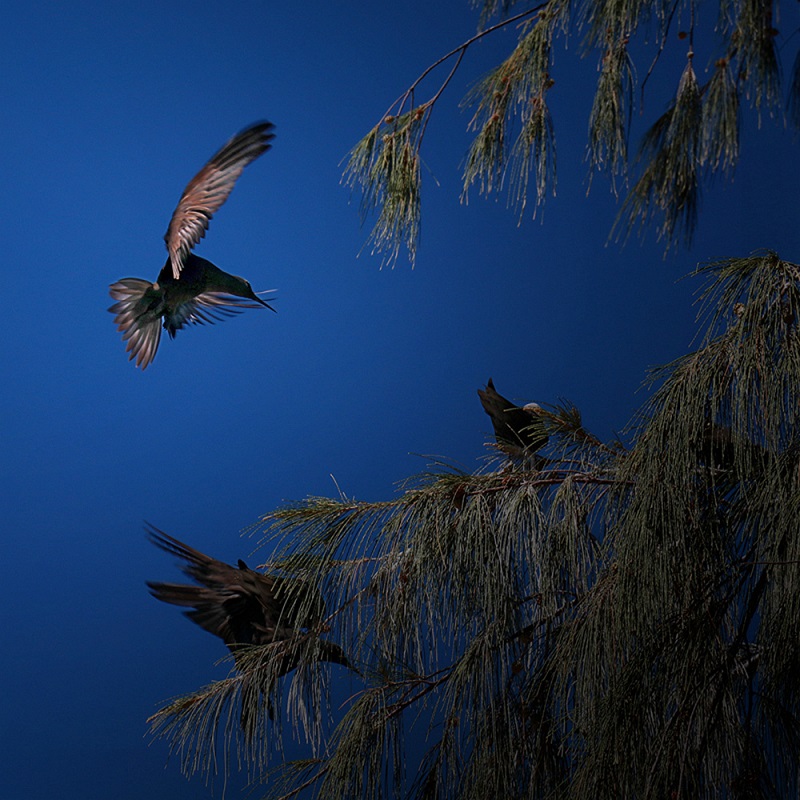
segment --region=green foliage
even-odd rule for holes
[[[702,141],[699,156],[700,162],[713,173],[721,170],[731,172],[737,163],[739,150],[739,120],[740,112],[739,97],[728,59],[721,59],[716,65],[714,73],[706,87],[703,109]]]
[[[634,69],[628,50],[628,37],[623,36],[608,47],[601,61],[600,74],[589,121],[589,155],[592,163],[607,170],[613,182],[616,176],[625,174],[628,157],[628,138],[631,109],[633,105]]]
[[[541,204],[549,187],[555,188],[555,142],[551,115],[546,103],[546,93],[554,83],[549,75],[553,26],[559,21],[555,16],[548,18],[549,24],[542,23],[543,11],[537,24],[528,23],[518,45],[509,58],[479,85],[468,102],[476,101],[478,108],[470,126],[478,132],[467,157],[464,173],[464,198],[472,182],[479,181],[481,193],[488,193],[501,184],[509,160],[511,164],[511,183],[515,202],[521,213],[526,204],[530,169],[534,169],[535,176],[536,206]],[[519,116],[521,129],[509,153],[507,128],[511,119]]]
[[[774,26],[773,17],[773,3],[769,0],[743,0],[738,7],[730,40],[729,51],[738,64],[745,94],[759,111],[764,105],[771,110],[777,110],[781,103],[780,78],[780,67],[775,43],[775,39],[779,32]]]
[[[638,174],[634,176],[613,231],[624,238],[637,226],[654,227],[666,250],[682,240],[690,241],[697,223],[701,186],[716,173],[731,174],[739,158],[739,114],[744,101],[761,117],[763,112],[783,122],[778,5],[771,0],[722,0],[716,29],[710,30],[704,14],[702,26],[694,3],[599,0],[598,2],[474,0],[481,9],[478,33],[427,68],[354,149],[345,171],[345,182],[362,193],[362,212],[378,212],[369,242],[390,264],[404,247],[413,265],[419,240],[421,180],[418,164],[429,114],[448,86],[472,43],[508,25],[518,24],[520,31],[516,46],[505,60],[485,77],[464,101],[476,108],[468,127],[475,133],[463,167],[464,198],[476,182],[482,194],[508,189],[510,203],[521,213],[532,199],[534,216],[548,194],[555,192],[556,123],[548,106],[548,94],[556,91],[554,45],[560,37],[565,43],[577,34],[587,55],[597,53],[599,76],[588,118],[587,156],[591,175],[598,171],[608,175],[615,193],[619,185],[628,187],[631,167]],[[669,47],[686,47],[687,63],[667,110],[645,134],[634,166],[629,163],[629,130],[637,107],[638,87],[643,105],[645,86]],[[800,60],[795,61],[786,101],[786,118],[800,128]],[[416,103],[415,94],[427,77],[449,63],[450,71],[425,103]],[[654,53],[640,84],[632,53]],[[693,64],[700,58],[711,66],[711,77],[704,83],[698,80]],[[783,9],[784,25],[799,24],[793,7]],[[790,27],[784,38],[787,45],[794,36]],[[404,153],[398,167],[394,153]]]
[[[636,488],[619,497],[617,519],[604,543],[614,555],[614,567],[603,579],[603,591],[590,593],[581,615],[564,640],[563,665],[579,665],[570,700],[576,713],[574,725],[591,733],[572,785],[572,796],[764,796],[795,796],[796,788],[799,681],[785,670],[786,648],[797,657],[797,607],[786,582],[800,579],[800,562],[786,555],[798,546],[797,528],[790,518],[798,488],[800,353],[797,337],[798,268],[768,254],[710,264],[700,272],[713,280],[704,297],[712,314],[705,346],[657,374],[663,384],[641,416],[636,447],[621,466],[620,477]],[[625,759],[614,758],[633,738],[638,744]],[[596,649],[599,641],[614,642],[616,653]],[[598,672],[596,662],[620,665]],[[561,668],[564,683],[574,672]],[[614,782],[606,783],[612,762]]]
[[[521,0],[471,0],[472,7],[481,7],[480,26],[482,29],[488,21],[497,15],[502,17],[508,14],[512,7],[517,4]]]
[[[426,111],[421,107],[398,117],[386,116],[383,126],[374,129],[351,152],[347,169],[350,174],[348,184],[355,185],[355,175],[367,175],[368,181],[362,195],[362,214],[364,218],[377,208],[379,216],[370,238],[374,251],[386,252],[390,264],[396,260],[401,245],[405,245],[412,259],[416,252],[421,217],[420,172],[419,151]]]
[[[700,187],[701,147],[704,128],[700,88],[690,58],[682,74],[674,104],[649,130],[642,143],[642,159],[646,165],[641,176],[627,197],[617,221],[629,230],[636,221],[649,222],[654,215],[664,217],[658,232],[670,244],[682,230],[690,240],[696,222]]]
[[[651,375],[656,391],[626,432],[627,444],[604,444],[584,428],[578,410],[566,403],[541,413],[549,435],[545,458],[535,466],[498,455],[473,475],[441,466],[404,485],[392,501],[311,498],[267,514],[258,526],[272,552],[270,568],[314,575],[331,612],[321,626],[359,668],[358,686],[332,724],[325,713],[325,674],[314,632],[247,651],[230,677],[166,707],[154,717],[154,731],[171,739],[187,771],[215,768],[218,748],[246,763],[271,797],[295,797],[302,789],[322,798],[382,797],[443,798],[797,797],[800,765],[800,528],[800,267],[766,253],[712,263],[697,271],[706,284],[700,298],[707,331],[698,349]],[[280,682],[289,682],[288,713],[295,737],[307,740],[312,757],[267,771],[282,743]],[[426,752],[419,766],[408,762],[407,741],[426,741]],[[287,657],[298,669],[286,675]]]

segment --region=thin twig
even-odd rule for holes
[[[669,31],[674,15],[678,8],[679,4],[676,0],[668,16],[662,38],[657,52],[642,82],[640,92],[640,113],[643,113],[644,101],[644,93],[646,84],[656,65],[661,56],[666,44]]]
[[[505,26],[525,18],[545,8],[549,3],[545,2],[509,18],[481,31],[428,66],[412,84],[408,87],[406,91],[391,104],[381,119],[392,116],[392,110],[397,108],[397,114],[401,113],[407,99],[411,96],[418,85],[437,67],[457,54],[458,60],[456,66],[450,73],[432,99],[423,105],[429,106],[436,101],[451,80],[466,51],[471,45],[485,36]]]
[[[299,793],[313,784],[330,769],[330,764],[327,764],[310,778],[300,785],[291,790],[276,800],[286,800],[297,795]]]

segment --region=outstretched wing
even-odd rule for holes
[[[249,308],[259,308],[266,304],[262,302],[256,302],[248,299],[219,292],[205,292],[176,306],[164,319],[164,327],[173,339],[178,330],[188,325],[203,324],[212,324],[236,315]]]
[[[324,613],[324,603],[318,592],[303,581],[262,574],[251,569],[241,560],[236,567],[207,556],[152,526],[147,524],[148,537],[159,548],[183,560],[182,571],[199,585],[149,582],[148,586],[155,597],[165,602],[189,608],[185,615],[206,630],[220,637],[233,650],[237,645],[266,643],[291,636],[295,626],[307,627],[319,621]]]
[[[325,661],[345,666],[360,674],[337,644],[321,639],[311,630],[300,636],[294,626],[298,623],[307,626],[319,621],[324,613],[324,604],[317,591],[300,580],[279,578],[255,572],[240,560],[235,567],[207,556],[147,523],[146,528],[150,540],[160,548],[183,561],[182,570],[198,585],[152,582],[147,583],[152,595],[162,601],[186,608],[185,615],[201,627],[221,638],[238,661],[244,645],[276,645],[273,680],[286,674],[302,664]],[[242,721],[244,728],[252,727],[245,718],[248,712],[243,704]]]
[[[172,216],[165,238],[174,278],[178,279],[184,262],[191,250],[204,236],[211,218],[227,199],[245,166],[269,149],[274,135],[272,122],[262,122],[248,128],[235,136],[221,148],[188,184]]]
[[[237,645],[258,643],[263,640],[269,640],[274,633],[280,609],[274,598],[273,579],[254,572],[241,563],[239,567],[234,567],[205,555],[152,526],[147,525],[149,539],[160,548],[184,561],[182,568],[185,574],[196,582],[197,586],[169,583],[147,582],[152,594],[158,599],[168,603],[189,608],[184,614],[194,622],[211,633],[220,637],[233,650]]]

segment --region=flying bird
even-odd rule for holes
[[[486,388],[477,390],[482,406],[491,419],[497,443],[501,448],[514,455],[521,454],[530,455],[544,446],[549,439],[543,422],[538,413],[540,406],[533,402],[520,407],[500,395],[495,389],[492,378],[489,378]]]
[[[209,261],[193,254],[192,249],[204,237],[211,218],[227,199],[244,168],[270,148],[274,135],[272,122],[262,122],[253,125],[230,139],[208,162],[187,185],[173,214],[165,236],[168,257],[155,283],[137,278],[124,278],[110,285],[110,295],[116,301],[108,310],[113,314],[131,360],[136,359],[136,366],[145,369],[154,359],[160,341],[162,322],[171,339],[185,325],[211,323],[239,313],[245,308],[272,307],[255,293],[247,280],[225,272]]]
[[[263,574],[252,570],[241,559],[235,567],[210,557],[152,526],[147,524],[148,537],[159,548],[183,560],[182,570],[196,585],[155,582],[146,583],[152,595],[161,601],[190,609],[183,613],[205,630],[221,638],[235,658],[242,647],[291,640],[304,630],[311,634],[325,616],[325,604],[318,590],[302,580]],[[331,662],[353,668],[339,645],[318,638],[314,660]],[[288,659],[279,674],[286,674],[297,666],[297,659]]]

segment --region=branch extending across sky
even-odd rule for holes
[[[488,35],[515,22],[523,20],[545,7],[548,3],[540,3],[532,8],[508,18],[480,31],[472,37],[438,59],[426,68],[408,88],[389,108],[383,118],[384,123],[387,117],[402,114],[408,100],[411,108],[414,108],[414,93],[417,87],[429,74],[442,64],[457,55],[457,60],[450,72],[432,97],[421,106],[430,107],[437,101],[452,79],[469,47],[476,42]],[[375,128],[380,126],[380,121]]]
[[[478,106],[468,126],[476,134],[465,161],[462,199],[475,182],[483,195],[507,188],[510,203],[522,214],[531,200],[534,216],[548,194],[555,194],[556,124],[546,99],[554,84],[553,39],[583,33],[583,55],[593,52],[599,56],[599,76],[589,117],[588,158],[590,172],[606,172],[616,193],[618,178],[626,188],[631,168],[628,145],[635,96],[636,72],[631,48],[641,25],[655,16],[658,21],[657,50],[639,86],[643,108],[644,89],[669,44],[675,16],[683,6],[676,1],[665,6],[583,2],[577,9],[564,0],[547,0],[485,28],[429,65],[387,110],[379,122],[352,148],[342,180],[361,193],[362,222],[374,212],[378,214],[367,243],[392,266],[404,247],[412,264],[416,259],[421,221],[421,147],[433,108],[458,71],[471,44],[511,24],[521,23],[518,43],[509,56],[485,77],[464,102]],[[693,1],[688,4],[689,30],[677,32],[677,41],[689,40],[686,65],[668,109],[646,133],[634,168],[638,174],[622,205],[611,235],[624,240],[636,228],[653,228],[666,249],[690,241],[698,221],[702,184],[717,171],[730,175],[739,158],[739,114],[744,99],[758,112],[782,117],[779,56],[771,0],[754,0],[727,8],[721,44],[715,31],[701,28]],[[800,120],[800,57],[795,62],[786,105],[788,121]],[[454,63],[429,99],[417,105],[415,95],[422,81],[454,59]],[[692,66],[696,48],[708,54],[714,71],[705,85],[699,85]],[[483,14],[504,13],[510,4],[487,3]]]

